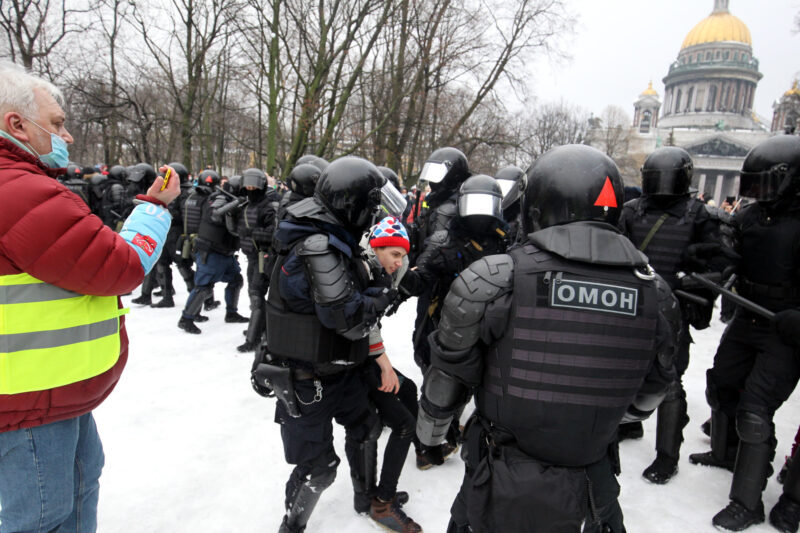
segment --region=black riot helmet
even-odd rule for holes
[[[230,188],[230,192],[235,195],[240,195],[243,187],[242,183],[243,179],[242,175],[234,175],[229,178],[228,183]]]
[[[381,188],[388,182],[373,163],[358,157],[342,157],[331,163],[321,175],[315,189],[314,198],[329,210],[352,235],[359,235],[368,228],[381,202]]]
[[[174,171],[178,174],[180,178],[180,182],[183,183],[188,182],[190,174],[187,168],[181,163],[178,162],[168,163],[168,166],[172,167]]]
[[[108,171],[108,178],[117,180],[121,182],[125,182],[127,178],[128,174],[128,170],[124,167],[120,165],[116,165],[111,167]]]
[[[750,150],[744,160],[740,177],[740,195],[758,200],[760,202],[768,202],[797,195],[800,190],[800,137],[792,135],[778,135],[760,143]]]
[[[74,162],[70,162],[67,166],[65,176],[66,174],[66,179],[72,180],[76,179],[80,180],[84,176],[81,167]]]
[[[455,191],[470,175],[467,159],[463,152],[453,147],[444,147],[436,150],[431,154],[423,167],[419,180],[426,181],[430,184],[432,191],[448,190]]]
[[[201,172],[198,176],[198,184],[208,186],[212,188],[212,189],[219,185],[221,181],[221,177],[215,170],[208,169]]]
[[[317,166],[309,163],[296,165],[292,170],[287,179],[287,184],[290,190],[299,195],[307,198],[313,196],[316,185],[322,172]]]
[[[612,159],[597,149],[584,145],[564,145],[550,150],[540,157],[527,171],[528,182],[523,198],[522,212],[523,230],[528,233],[552,226],[577,221],[599,221],[616,225],[623,202],[623,186],[617,166]]]
[[[467,179],[459,188],[457,209],[459,218],[469,218],[491,222],[490,218],[503,221],[501,205],[503,197],[501,186],[496,179],[488,175],[476,174]]]
[[[502,191],[503,196],[502,209],[506,210],[521,198],[527,184],[527,177],[524,171],[518,167],[511,165],[501,169],[496,173],[495,177]]]
[[[693,163],[691,157],[687,151],[678,147],[664,147],[656,150],[647,157],[641,169],[642,179],[642,195],[680,196],[688,193],[693,174]]]
[[[253,186],[260,190],[264,190],[267,182],[267,176],[263,171],[257,168],[247,168],[242,174],[242,179],[241,186],[244,187]]]
[[[322,173],[329,164],[328,161],[318,156],[310,154],[307,154],[298,158],[295,164],[297,166],[303,164],[310,164],[316,166]]]
[[[128,178],[127,178],[129,182],[139,184],[141,183],[150,184],[155,180],[156,174],[155,169],[150,165],[146,163],[140,163],[135,165],[129,169]]]
[[[390,168],[385,166],[378,166],[377,168],[392,185],[399,191],[401,187],[398,176],[396,172]]]

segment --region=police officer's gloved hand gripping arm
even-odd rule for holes
[[[388,282],[382,278],[362,292],[357,291],[342,251],[329,246],[328,236],[317,234],[306,239],[297,249],[297,255],[303,262],[311,280],[311,290],[317,316],[322,324],[348,339],[355,340],[365,337],[394,298],[396,292],[390,288],[391,279],[387,278]]]
[[[431,446],[437,445],[444,439],[453,416],[468,400],[470,389],[480,384],[482,379],[485,347],[501,337],[507,324],[511,303],[510,291],[513,278],[513,261],[509,255],[495,255],[483,258],[473,263],[455,279],[445,300],[439,328],[430,335],[431,365],[425,375],[417,420],[417,436],[423,444]]]
[[[649,417],[661,403],[667,393],[668,387],[677,382],[677,373],[674,366],[674,356],[678,345],[677,341],[681,326],[681,318],[680,305],[667,284],[660,276],[656,276],[659,302],[658,324],[655,345],[657,356],[654,360],[642,385],[632,403],[628,408],[622,419],[622,423],[641,421]]]

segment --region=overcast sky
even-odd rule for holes
[[[563,47],[573,58],[560,63],[545,60],[533,70],[535,78],[533,89],[540,102],[563,100],[580,106],[597,115],[609,104],[620,106],[632,117],[633,103],[651,80],[663,103],[664,87],[662,80],[672,62],[676,60],[682,42],[692,28],[712,12],[714,0],[564,0],[579,18],[575,34]],[[756,91],[755,112],[772,121],[772,103],[791,87],[792,80],[800,74],[800,34],[792,32],[794,18],[800,10],[800,0],[730,0],[730,12],[748,25],[753,43],[753,54],[760,62],[759,70],[763,74]]]

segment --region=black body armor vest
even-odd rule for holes
[[[741,295],[771,310],[776,311],[800,307],[800,210],[797,209],[770,215],[759,204],[753,204],[735,217],[740,229],[740,253],[742,257],[738,273],[740,277],[737,289]]]
[[[223,194],[222,192],[212,193],[212,194],[205,198],[205,203],[202,210],[202,216],[198,230],[197,245],[198,250],[209,250],[224,255],[233,255],[238,249],[238,238],[230,232],[227,227],[224,220],[217,222],[212,219],[212,205],[217,198]]]
[[[684,212],[680,218],[670,215],[665,218],[659,229],[654,233],[647,246],[643,251],[648,256],[649,264],[665,279],[672,289],[677,288],[678,282],[676,275],[680,268],[683,252],[694,240],[694,223],[698,211],[704,208],[703,203],[687,197]],[[639,248],[660,218],[665,214],[664,210],[652,207],[645,212],[642,206],[645,200],[639,199],[635,211],[637,216],[633,220],[630,239]],[[670,209],[670,211],[677,210],[677,206]]]
[[[365,362],[369,351],[369,337],[352,341],[340,335],[334,330],[324,327],[314,313],[306,314],[292,312],[280,294],[280,283],[270,283],[265,307],[267,319],[267,350],[274,356],[285,360],[288,365],[312,369],[316,375],[331,375],[348,369]],[[270,278],[278,281],[284,263],[288,256],[289,251],[302,241],[296,241],[279,251]],[[359,286],[356,290],[363,290],[365,286],[364,280],[359,276],[353,276]],[[352,262],[349,266],[349,271],[354,271]],[[336,364],[343,361],[347,364]]]
[[[503,337],[493,346],[486,357],[482,384],[476,395],[476,403],[482,415],[515,435],[520,449],[543,462],[572,467],[583,466],[597,462],[605,455],[622,416],[635,397],[656,356],[655,341],[658,319],[658,297],[654,281],[638,278],[630,266],[606,266],[567,260],[528,244],[509,251],[514,261],[514,285],[511,323]]]

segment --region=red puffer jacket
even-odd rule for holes
[[[53,178],[57,172],[44,166],[33,156],[6,139],[0,137],[0,275],[10,275],[24,272],[43,281],[81,294],[105,296],[126,294],[142,283],[144,271],[137,253],[119,236],[102,223],[79,198]],[[127,361],[128,342],[123,320],[121,316],[121,350],[119,359],[111,369],[91,379],[49,390],[10,395],[0,395],[0,432],[35,426],[78,416],[90,411],[102,402],[114,388]]]

